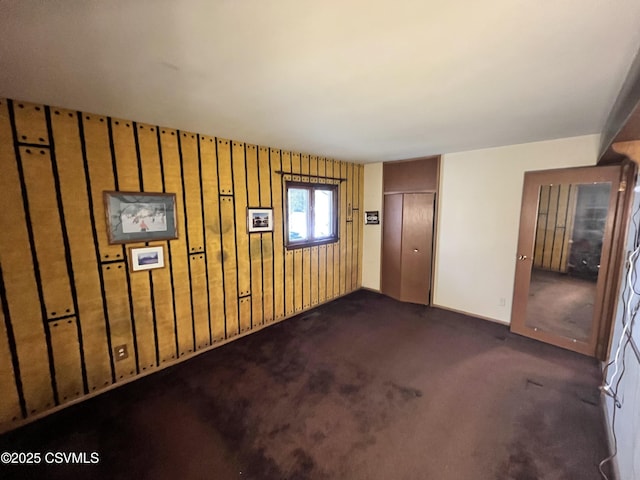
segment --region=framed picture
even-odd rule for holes
[[[103,193],[105,208],[109,244],[118,244],[134,242],[177,239],[175,194],[160,193],[122,192],[108,191]]]
[[[163,246],[155,246],[151,247],[129,247],[130,259],[130,268],[132,272],[162,268],[165,266],[164,261],[164,257]]]
[[[273,231],[273,210],[270,208],[248,208],[248,233],[259,232],[266,232]]]
[[[365,214],[365,224],[372,224],[376,225],[379,224],[379,211],[366,211]]]

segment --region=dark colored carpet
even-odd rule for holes
[[[332,303],[105,394],[0,437],[0,451],[41,452],[98,452],[100,461],[92,465],[45,465],[22,467],[0,466],[0,478],[195,479],[403,479],[472,480],[599,479],[597,464],[607,453],[598,392],[599,375],[597,361],[508,333],[507,327],[437,309],[400,303],[370,292],[360,291]]]

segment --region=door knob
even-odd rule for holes
[[[414,248],[413,251],[417,253],[418,251],[419,250]]]
[[[518,258],[518,260],[526,260],[528,257],[525,255],[519,255]]]

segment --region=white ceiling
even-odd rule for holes
[[[405,158],[601,132],[609,112],[640,43],[640,0],[315,0],[1,0],[0,5],[0,96],[82,110],[318,155],[364,162]]]

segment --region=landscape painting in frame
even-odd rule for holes
[[[159,193],[127,192],[104,192],[105,211],[107,220],[107,231],[110,244],[115,244],[133,242],[177,239],[176,219],[175,194]]]
[[[148,270],[164,267],[164,261],[163,246],[154,246],[152,247],[139,247],[141,248],[130,247],[130,266],[132,272]]]
[[[248,233],[259,232],[268,232],[273,230],[273,210],[269,208],[248,208]]]

